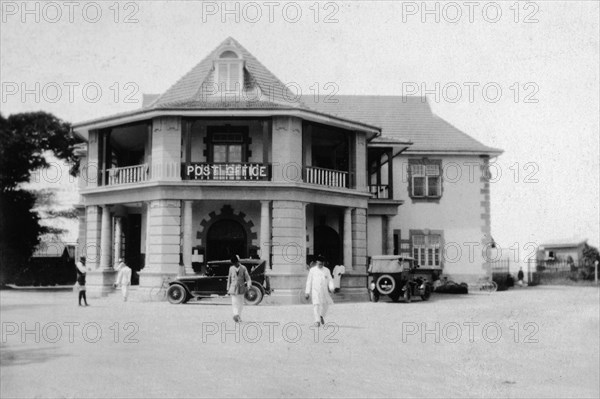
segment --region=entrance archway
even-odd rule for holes
[[[332,228],[326,225],[320,225],[315,227],[314,232],[314,255],[322,255],[327,259],[330,270],[336,265],[341,264],[340,260],[341,258],[341,243],[339,234]]]
[[[206,261],[217,260],[223,260],[231,258],[232,255],[236,254],[243,258],[248,256],[248,244],[246,231],[240,223],[234,220],[228,219],[223,219],[212,224],[207,232],[206,245]]]

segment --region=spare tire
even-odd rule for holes
[[[377,279],[376,283],[376,287],[379,292],[384,295],[389,295],[395,291],[396,287],[396,283],[394,277],[388,274],[383,274]]]

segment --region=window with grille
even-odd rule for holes
[[[435,234],[429,235],[412,235],[413,257],[420,266],[441,266],[441,235]]]
[[[430,163],[426,162],[412,163],[409,165],[410,179],[410,195],[414,198],[437,198],[441,197],[441,162],[437,161],[433,161]]]

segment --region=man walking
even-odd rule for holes
[[[240,259],[237,255],[233,255],[231,259],[232,266],[230,267],[229,271],[227,284],[228,292],[232,299],[233,320],[237,323],[242,321],[241,316],[244,303],[244,295],[251,286],[251,278],[245,266],[240,263]]]
[[[86,266],[86,257],[81,255],[80,261],[76,263],[76,270],[77,274],[76,281],[77,281],[76,285],[78,292],[78,302],[79,306],[82,306],[81,301],[83,299],[85,306],[89,306],[87,302],[86,293],[86,276],[88,269]]]
[[[120,258],[116,269],[118,273],[115,284],[115,286],[121,286],[123,301],[127,301],[128,295],[129,287],[131,283],[132,270],[125,263],[123,258]]]
[[[315,321],[314,325],[317,327],[326,323],[324,318],[327,313],[329,306],[333,304],[333,301],[329,293],[329,284],[332,279],[331,273],[328,268],[324,268],[325,258],[319,254],[316,261],[316,266],[311,268],[308,275],[306,284],[305,297],[308,300],[311,296],[313,307],[314,317]]]

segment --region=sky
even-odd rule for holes
[[[230,35],[236,39],[284,83],[292,83],[305,94],[318,94],[427,95],[434,113],[486,145],[502,149],[504,153],[496,159],[497,173],[491,186],[492,235],[501,248],[519,249],[521,259],[531,246],[564,239],[587,239],[590,245],[600,245],[599,180],[599,92],[599,3],[595,1],[544,2],[510,1],[484,2],[358,1],[338,2],[292,1],[274,2],[152,1],[41,2],[1,1],[0,46],[0,110],[4,116],[25,111],[44,110],[73,123],[141,107],[141,93],[162,93]],[[64,203],[76,201],[67,179],[50,183],[64,192]]]

